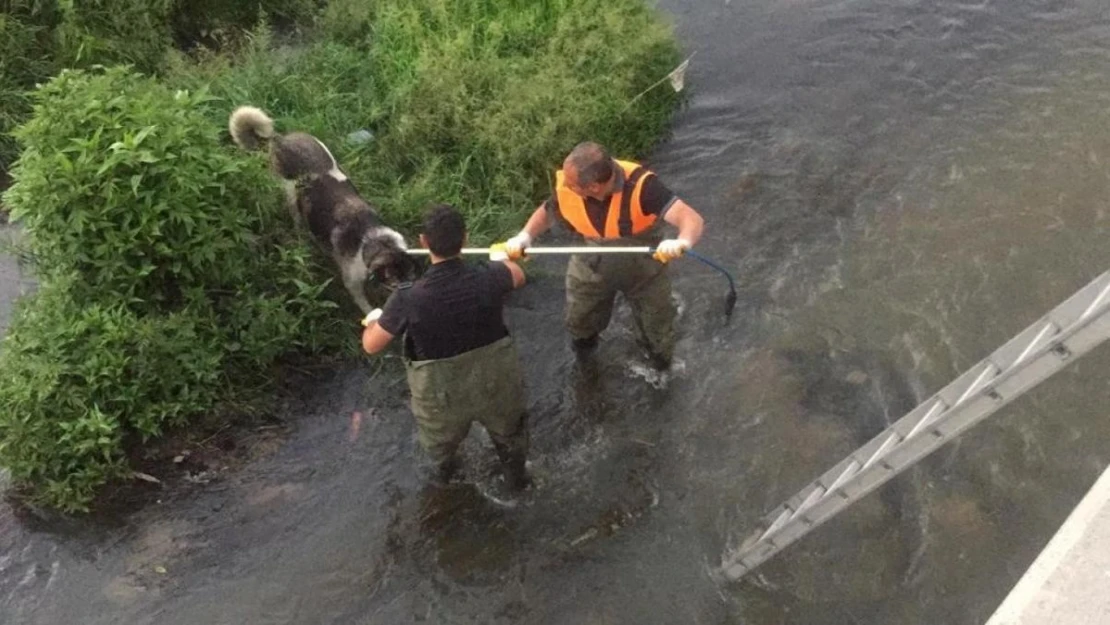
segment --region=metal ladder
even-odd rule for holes
[[[726,553],[716,574],[728,581],[735,581],[869,493],[1103,342],[1110,337],[1110,270],[1099,277],[903,417],[771,512],[739,548]]]

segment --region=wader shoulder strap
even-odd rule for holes
[[[620,213],[618,224],[619,232],[621,236],[629,236],[635,234],[632,214],[632,203],[634,199],[638,202],[639,198],[639,193],[637,193],[637,186],[644,175],[649,172],[643,167],[638,167],[627,177],[621,194]],[[642,213],[642,208],[637,205],[637,211]]]

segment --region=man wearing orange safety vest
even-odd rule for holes
[[[676,316],[666,264],[696,244],[703,231],[703,218],[692,208],[673,194],[652,172],[633,162],[614,160],[601,145],[585,141],[574,148],[556,173],[554,194],[534,212],[520,233],[505,242],[506,253],[514,260],[522,257],[535,238],[559,222],[584,239],[587,245],[612,246],[655,246],[655,255],[575,255],[570,258],[566,279],[566,324],[574,347],[580,352],[592,349],[609,322],[616,293],[621,292],[630,303],[638,332],[638,339],[656,369],[669,369],[675,344],[674,321]],[[678,229],[677,237],[664,239],[661,232],[663,221]]]

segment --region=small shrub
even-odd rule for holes
[[[22,301],[0,352],[0,458],[18,483],[34,486],[36,500],[70,511],[85,509],[101,484],[128,474],[122,447],[123,437],[132,431],[144,438],[159,435],[164,427],[181,423],[200,406],[210,405],[216,397],[221,370],[221,352],[206,324],[211,321],[185,312],[162,316],[139,317],[121,304],[90,303],[75,276],[46,283],[38,292]]]
[[[38,91],[34,117],[14,134],[27,146],[13,173],[16,183],[5,197],[15,219],[22,219],[42,277],[76,272],[91,289],[117,298],[142,313],[181,308],[187,286],[219,289],[245,284],[256,261],[251,239],[274,219],[270,213],[277,201],[274,183],[259,164],[238,157],[220,144],[218,133],[198,110],[209,100],[204,93],[175,92],[120,67],[101,73],[66,71]]]
[[[145,73],[161,73],[176,49],[192,50],[200,46],[217,49],[228,43],[236,43],[262,19],[284,32],[296,30],[313,24],[324,0],[258,0],[252,2],[209,0],[6,0],[0,3],[0,189],[8,168],[18,155],[17,144],[8,133],[28,118],[30,106],[26,93],[38,83],[46,81],[61,68],[87,68],[99,65],[128,64]]]

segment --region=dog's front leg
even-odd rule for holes
[[[368,270],[359,258],[347,259],[340,261],[342,269],[342,276],[344,284],[354,301],[366,315],[373,309],[366,296],[365,285],[368,275]]]
[[[292,180],[283,180],[283,187],[285,195],[285,203],[295,226],[301,229],[305,227],[303,214],[302,214],[298,199],[298,192],[297,183]]]

